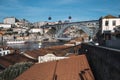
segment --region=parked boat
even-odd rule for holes
[[[23,41],[19,40],[21,41],[17,40],[14,40],[16,41],[7,41],[7,44],[22,44],[26,42],[26,41],[21,40]]]

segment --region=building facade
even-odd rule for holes
[[[11,53],[10,50],[5,50],[2,48],[0,48],[0,56],[4,56]]]
[[[11,24],[6,24],[0,23],[0,28],[11,28]]]
[[[3,22],[9,24],[15,24],[15,22],[19,21],[14,17],[7,17],[5,18],[4,18]]]
[[[116,17],[111,15],[107,15],[107,16],[100,18],[100,24],[101,32],[104,33],[110,31],[108,32],[114,33],[114,28],[119,25],[120,25],[120,17]]]
[[[30,29],[29,33],[38,33],[43,34],[43,29],[41,28],[33,28],[31,29]]]
[[[50,54],[47,54],[43,56],[39,56],[38,59],[39,62],[38,63],[48,62],[51,61],[63,59],[67,58],[69,57],[63,57],[55,56],[54,54],[48,53]]]

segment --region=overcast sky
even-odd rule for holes
[[[120,0],[0,0],[0,22],[2,22],[4,17],[11,17],[13,16],[19,19],[25,18],[31,22],[44,21],[48,21],[48,17],[51,16],[52,18],[51,22],[52,21],[56,21],[63,20],[63,21],[68,19],[68,16],[72,16],[72,21],[93,20],[99,19],[99,17],[104,16],[110,14],[116,16],[120,15]]]

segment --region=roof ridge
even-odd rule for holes
[[[109,14],[103,17],[104,18],[108,19],[111,18],[117,18],[117,17]]]

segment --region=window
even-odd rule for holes
[[[107,21],[105,21],[105,26],[108,26],[109,22]]]
[[[112,24],[114,26],[116,26],[116,21],[113,21]]]
[[[3,57],[5,54],[5,52],[3,52]]]

